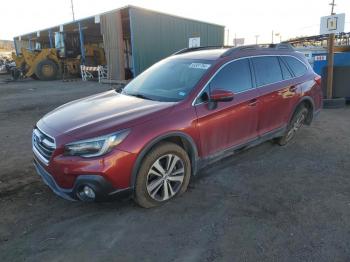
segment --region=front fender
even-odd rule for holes
[[[137,175],[143,159],[148,152],[157,144],[162,141],[165,141],[170,138],[175,137],[179,137],[182,139],[184,139],[189,146],[189,148],[191,155],[190,154],[191,164],[192,174],[195,174],[197,171],[198,155],[198,151],[196,143],[194,141],[191,136],[183,132],[179,131],[174,131],[176,132],[169,132],[161,135],[155,138],[146,144],[142,149],[138,155],[133,168],[132,171],[130,182],[130,186],[133,187],[135,186]]]

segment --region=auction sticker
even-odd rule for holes
[[[189,68],[199,69],[206,70],[210,67],[210,64],[198,63],[191,63],[189,66]]]

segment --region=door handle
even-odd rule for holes
[[[255,97],[255,99],[250,100],[248,104],[250,106],[256,106],[257,105],[257,101],[258,101]]]
[[[291,86],[289,89],[289,91],[294,92],[296,91],[297,87],[295,86]]]

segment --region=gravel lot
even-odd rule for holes
[[[269,142],[226,159],[208,168],[192,181],[186,194],[162,207],[148,210],[139,208],[128,198],[105,203],[91,204],[66,201],[57,197],[40,181],[31,163],[31,130],[36,121],[47,112],[65,102],[109,89],[109,85],[100,85],[95,82],[43,82],[31,80],[14,83],[5,83],[2,75],[0,81],[0,138],[2,144],[0,154],[0,261],[138,261],[350,261],[350,108],[323,111],[311,127],[305,127],[299,134],[295,142],[285,147],[280,147]]]

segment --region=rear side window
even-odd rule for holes
[[[222,89],[232,91],[233,93],[237,93],[248,90],[253,88],[249,63],[248,59],[241,59],[243,60],[238,60],[230,63],[223,68],[218,73],[213,79],[210,85],[212,89]]]
[[[280,66],[279,62],[277,57],[273,56],[263,56],[265,57],[260,57],[252,58],[252,61],[254,66],[257,85],[260,86],[278,82],[283,80],[282,72]]]
[[[296,77],[297,77],[301,76],[305,74],[307,70],[307,67],[301,62],[297,59],[293,57],[288,56],[281,58],[286,62],[293,72],[295,76]]]
[[[283,78],[285,80],[293,78],[292,74],[291,73],[287,67],[284,61],[280,60],[279,60],[282,72]]]

